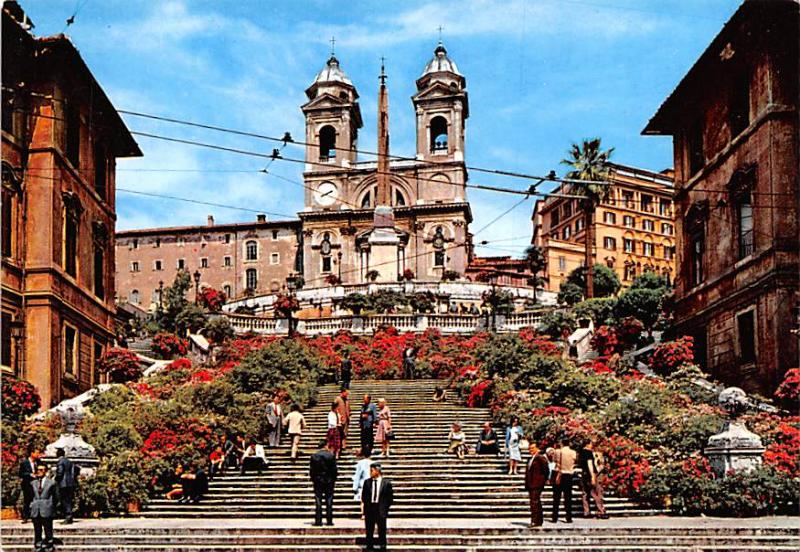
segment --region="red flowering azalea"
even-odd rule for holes
[[[174,430],[166,428],[153,430],[144,441],[141,447],[141,452],[146,455],[154,457],[163,456],[170,453],[175,449],[184,441],[184,437],[179,436]]]
[[[153,336],[151,348],[160,358],[169,359],[188,354],[188,342],[185,340],[173,334],[163,332]]]
[[[292,313],[300,309],[299,303],[296,297],[283,294],[278,294],[273,305],[273,309],[277,317],[282,318],[289,318]]]
[[[468,407],[480,407],[485,406],[490,396],[490,389],[492,384],[492,380],[484,380],[472,387],[472,388],[466,402]]]
[[[210,287],[206,287],[201,290],[198,299],[202,306],[209,311],[214,312],[219,312],[227,300],[225,293]]]
[[[414,273],[410,268],[406,268],[403,272],[402,277],[404,280],[409,281],[413,280],[415,278],[415,274]]]
[[[338,276],[338,275],[333,274],[329,274],[325,279],[325,281],[328,285],[332,286],[336,286],[341,284],[341,280]]]
[[[137,355],[128,349],[118,348],[110,348],[101,357],[98,363],[98,368],[101,373],[107,374],[112,382],[119,383],[123,383],[136,380],[140,378],[143,372],[143,366]]]
[[[618,335],[616,330],[612,327],[603,325],[598,327],[595,331],[591,341],[592,347],[602,356],[609,356],[615,354],[621,354],[624,349],[623,344]]]
[[[191,376],[191,382],[196,383],[206,383],[214,380],[215,378],[213,372],[209,370],[204,369],[194,372]]]
[[[130,382],[126,385],[138,395],[152,399],[159,398],[159,394],[150,384],[142,382]]]
[[[787,371],[782,382],[774,393],[775,397],[789,404],[791,404],[797,407],[798,402],[800,402],[800,368],[794,368]]]
[[[708,459],[703,456],[693,456],[683,461],[681,468],[683,473],[690,477],[697,478],[714,478],[715,474]]]
[[[660,344],[654,348],[650,361],[650,367],[657,373],[663,375],[668,375],[684,364],[692,363],[694,359],[693,352],[693,338],[690,336],[685,336],[677,340]]]
[[[614,372],[606,363],[599,359],[597,359],[583,365],[583,369],[588,369],[592,371],[597,374],[613,374]]]
[[[764,454],[764,462],[788,474],[792,478],[800,477],[800,429],[788,422],[780,422],[776,430],[769,436],[775,440],[767,448]]]
[[[603,485],[612,494],[623,497],[635,496],[646,480],[651,468],[644,449],[629,439],[619,435],[614,435],[603,444],[601,450],[605,456],[605,462],[606,468],[603,474]]]
[[[2,377],[2,417],[7,420],[18,421],[37,412],[41,405],[41,399],[35,387],[31,383],[19,379],[14,376],[4,374]]]
[[[192,367],[192,363],[190,359],[186,358],[179,358],[166,365],[164,369],[165,371],[190,370]]]

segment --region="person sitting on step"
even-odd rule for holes
[[[199,502],[203,496],[208,490],[208,478],[204,469],[196,464],[191,463],[188,473],[182,474],[183,497],[177,501],[181,504],[191,503],[195,504]]]
[[[225,464],[225,455],[221,446],[218,445],[209,455],[209,479],[213,479],[215,476],[224,472]]]
[[[490,422],[485,422],[476,447],[476,453],[483,455],[499,455],[499,450],[497,434],[492,427]]]
[[[183,482],[182,477],[185,471],[183,463],[178,463],[169,476],[166,486],[169,489],[166,493],[165,497],[169,500],[179,500],[184,494]]]
[[[432,398],[434,402],[445,402],[446,398],[446,389],[439,386],[437,386],[434,391],[433,397]]]
[[[447,450],[448,453],[455,453],[458,458],[462,460],[465,456],[467,451],[466,441],[466,437],[461,427],[460,423],[457,422],[452,425],[452,428],[448,436],[449,442],[449,446]]]
[[[257,470],[258,476],[262,476],[262,470],[268,466],[268,462],[266,458],[264,447],[263,445],[252,442],[246,448],[241,460],[241,464],[240,475],[244,475],[248,469],[254,468]]]

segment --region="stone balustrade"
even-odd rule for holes
[[[343,316],[295,320],[296,332],[305,335],[330,335],[342,330],[348,330],[355,334],[372,334],[381,327],[391,326],[402,332],[413,332],[420,333],[430,328],[435,328],[446,334],[466,334],[490,329],[491,317],[479,315],[441,313],[443,314],[376,314],[361,316]],[[289,324],[287,319],[268,318],[241,314],[225,313],[237,334],[252,333],[264,335],[288,335]],[[523,312],[506,315],[498,314],[495,319],[497,332],[515,332],[527,327],[537,327],[541,320],[541,312]]]

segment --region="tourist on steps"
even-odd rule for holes
[[[349,401],[349,390],[343,388],[339,396],[335,400],[337,407],[337,412],[339,416],[339,420],[341,436],[341,449],[345,449],[347,446],[347,441],[349,429],[349,425],[351,414],[351,409]]]
[[[531,515],[530,527],[541,527],[543,524],[543,508],[541,499],[541,495],[550,477],[550,472],[548,460],[540,451],[536,444],[531,442],[529,446],[530,458],[528,462],[525,474],[525,487],[529,495]]]
[[[578,456],[581,470],[581,480],[582,502],[584,517],[591,517],[590,506],[590,496],[595,504],[597,517],[603,519],[608,517],[605,510],[603,496],[603,489],[599,479],[604,463],[602,453],[594,450],[594,443],[591,441],[581,449]]]
[[[208,490],[208,477],[204,469],[193,463],[190,466],[188,473],[184,473],[181,477],[182,481],[183,495],[177,502],[181,504],[193,503],[194,504],[199,503],[202,498]]]
[[[268,461],[266,457],[264,446],[255,442],[251,442],[246,448],[241,460],[240,475],[244,475],[248,469],[255,468],[259,477],[262,475],[262,470],[268,466]]]
[[[372,462],[370,449],[362,449],[358,453],[358,457],[362,458],[357,462],[353,478],[353,483],[354,499],[360,503],[361,519],[364,519],[364,514],[363,503],[361,503],[361,495],[364,482],[370,477],[370,469]]]
[[[36,466],[41,454],[34,446],[30,445],[27,448],[27,453],[26,458],[22,460],[19,467],[18,474],[20,479],[23,498],[22,521],[24,523],[30,519],[29,512],[31,502],[33,498],[33,491],[31,484],[36,475]]]
[[[435,402],[446,402],[446,389],[439,386],[437,386],[434,391],[432,399]]]
[[[455,453],[459,459],[463,459],[465,456],[467,451],[466,442],[466,437],[462,429],[460,424],[457,422],[453,424],[448,436],[449,444],[447,451],[450,454]]]
[[[73,523],[73,507],[75,495],[78,484],[78,477],[81,469],[66,457],[64,448],[59,448],[56,453],[58,458],[56,469],[56,475],[55,479],[57,483],[58,499],[62,507],[65,518],[65,523],[69,524]]]
[[[271,448],[277,448],[280,444],[280,440],[283,423],[283,411],[280,402],[280,397],[276,394],[273,399],[273,401],[267,407],[267,421],[269,426],[268,439],[268,443]]]
[[[562,494],[564,497],[564,502],[566,523],[572,523],[572,488],[574,472],[577,459],[577,453],[569,445],[564,443],[562,439],[558,441],[554,454],[556,468],[553,483],[553,499],[552,522],[556,523],[558,519],[558,513]]]
[[[403,357],[403,371],[405,379],[414,379],[415,375],[415,365],[416,349],[411,346],[404,350]]]
[[[392,426],[392,419],[391,412],[384,398],[378,399],[378,428],[375,437],[376,441],[380,443],[382,451],[379,457],[390,457],[390,442],[394,437]]]
[[[519,419],[516,416],[511,419],[511,425],[507,428],[505,437],[506,453],[508,461],[508,475],[513,475],[518,473],[518,464],[521,460],[520,442],[523,436],[523,430],[519,423]]]
[[[378,527],[378,543],[381,551],[386,551],[387,543],[387,520],[393,501],[393,490],[391,481],[382,477],[382,467],[380,463],[372,463],[371,468],[371,477],[364,484],[362,491],[361,499],[364,506],[366,537],[366,551],[374,551],[374,531],[376,523]]]
[[[291,406],[291,411],[286,417],[284,421],[284,426],[287,428],[291,443],[291,451],[290,456],[292,460],[296,460],[299,452],[299,445],[301,436],[306,427],[306,422],[304,417],[300,410],[300,406],[296,403]]]
[[[224,472],[225,462],[225,455],[222,448],[219,444],[209,455],[209,480]]]
[[[330,448],[330,442],[324,442],[324,447],[312,455],[310,459],[309,475],[313,484],[315,500],[315,515],[314,526],[322,526],[322,503],[325,502],[326,506],[326,515],[327,525],[333,526],[333,503],[335,484],[338,474],[338,469],[335,455]]]
[[[179,499],[183,496],[184,492],[182,480],[182,477],[185,471],[182,463],[178,463],[168,478],[167,487],[169,490],[164,497],[169,500],[175,500]]]
[[[349,356],[349,352],[345,351],[341,362],[340,369],[340,376],[339,380],[342,389],[349,389],[352,377],[352,362]]]
[[[338,406],[336,401],[331,403],[331,408],[327,416],[327,423],[326,444],[328,449],[333,453],[336,458],[339,458],[342,443],[341,438],[340,417],[338,411]]]
[[[54,551],[53,522],[56,513],[57,489],[57,483],[47,475],[47,468],[42,464],[36,465],[35,478],[30,483],[32,499],[30,505],[30,517],[33,522],[34,530],[34,548],[37,551],[50,552]],[[44,530],[44,539],[41,537]]]
[[[375,435],[374,434],[375,426],[378,416],[377,410],[375,404],[371,402],[371,395],[365,394],[362,402],[359,421],[360,439],[361,449],[371,453],[374,446]]]
[[[498,437],[490,422],[485,422],[481,431],[478,442],[476,446],[476,453],[482,455],[499,455]]]

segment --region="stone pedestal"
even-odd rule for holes
[[[396,282],[398,273],[398,253],[400,238],[394,227],[394,217],[392,207],[377,206],[374,215],[374,227],[369,236],[368,242],[370,247],[370,268],[378,271],[379,275],[376,281],[381,282]]]
[[[87,443],[76,431],[76,427],[84,415],[83,407],[79,404],[67,404],[63,403],[55,410],[61,417],[65,427],[65,432],[61,434],[57,440],[46,447],[43,460],[48,464],[55,464],[57,460],[57,450],[63,449],[66,457],[81,468],[81,475],[91,476],[99,463],[99,459],[93,446]]]
[[[760,437],[747,429],[742,422],[736,421],[737,416],[746,408],[748,401],[745,392],[738,388],[732,387],[721,391],[718,402],[727,411],[731,419],[724,424],[721,432],[710,437],[704,452],[718,477],[725,477],[729,471],[750,471],[762,464],[762,455],[765,449]]]

